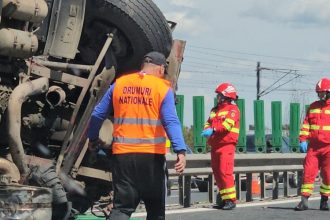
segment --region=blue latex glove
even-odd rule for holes
[[[208,128],[204,130],[203,130],[201,134],[201,136],[205,137],[209,137],[213,134],[214,130],[212,128]]]
[[[302,153],[306,153],[307,151],[308,144],[305,140],[304,142],[301,142],[300,145],[300,150]]]

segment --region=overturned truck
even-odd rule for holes
[[[111,204],[111,165],[109,148],[95,153],[87,150],[86,132],[91,111],[109,86],[119,75],[138,70],[143,54],[155,50],[161,52],[168,56],[169,66],[169,78],[174,89],[176,88],[185,42],[171,39],[175,23],[167,21],[157,6],[150,0],[0,0],[1,21],[0,28],[0,219],[68,219],[74,213],[83,213],[97,201],[101,204]],[[111,130],[112,124],[110,120],[104,124],[104,139],[111,144]],[[105,212],[110,208],[99,207]]]

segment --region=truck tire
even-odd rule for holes
[[[116,29],[117,31],[115,38],[111,46],[115,54],[117,62],[117,72],[122,73],[137,70],[140,68],[141,61],[144,55],[151,51],[158,51],[162,53],[167,57],[170,52],[172,44],[172,37],[170,28],[165,18],[162,13],[152,0],[88,0],[86,5],[85,18],[80,44],[78,48],[80,52],[79,55],[84,63],[93,64],[97,58],[97,56],[105,41],[106,35]]]
[[[28,177],[29,184],[32,185],[36,186],[45,187],[52,189],[53,198],[52,211],[52,220],[63,219],[63,217],[67,215],[71,210],[67,210],[67,204],[68,200],[67,199],[66,192],[63,187],[61,181],[58,176],[53,165],[45,165],[41,166],[37,165],[39,166],[31,166],[31,171]]]

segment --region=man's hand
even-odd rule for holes
[[[213,133],[214,132],[213,128],[208,128],[204,130],[203,130],[201,134],[201,136],[206,137],[210,137]]]
[[[304,141],[300,143],[300,149],[301,153],[306,153],[307,152],[308,144],[306,141]]]
[[[174,169],[175,167],[176,172],[180,174],[182,174],[186,166],[186,162],[185,153],[178,153],[177,155],[177,159]]]
[[[103,147],[107,144],[105,142],[98,138],[98,139],[91,141],[89,139],[88,148],[91,151],[95,151],[101,148],[105,148]]]

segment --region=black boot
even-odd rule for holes
[[[217,209],[221,209],[225,206],[225,202],[221,199],[221,196],[218,192],[216,199],[216,203],[217,204],[213,205],[213,208]]]
[[[303,211],[308,209],[308,197],[302,196],[301,199],[301,201],[295,208],[296,211]]]
[[[227,200],[223,203],[225,203],[222,209],[225,210],[231,210],[235,208],[236,207],[236,203],[230,200]]]
[[[320,210],[329,211],[328,202],[328,197],[326,196],[321,196],[320,206]]]

